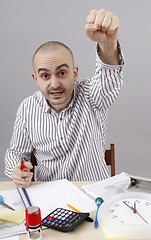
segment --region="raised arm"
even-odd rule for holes
[[[87,23],[85,26],[85,31],[87,36],[93,41],[97,42],[99,47],[99,49],[100,55],[99,53],[100,58],[104,63],[112,65],[116,65],[120,64],[120,62],[118,50],[118,42],[119,28],[120,26],[118,17],[113,15],[111,12],[104,10],[106,9],[101,9],[99,10],[93,9],[90,13],[87,18]]]

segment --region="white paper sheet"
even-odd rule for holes
[[[19,235],[15,236],[3,238],[3,240],[19,240]]]
[[[104,180],[100,181],[96,183],[82,186],[82,188],[86,193],[95,198],[100,197],[101,197],[104,199],[114,192],[115,193],[124,192],[128,187],[130,183],[130,178],[128,174],[124,172],[122,172],[122,173]]]
[[[96,206],[95,202],[91,199],[84,193],[75,186],[72,183],[65,179],[61,180],[34,185],[27,189],[27,190],[31,203],[41,208],[42,218],[49,214],[53,210],[58,207],[67,208],[68,210],[67,204],[69,204],[77,209],[82,212],[90,212],[96,210]]]

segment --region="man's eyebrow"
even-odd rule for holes
[[[65,63],[62,64],[56,67],[56,70],[61,69],[59,68],[65,67],[69,68],[69,65]]]
[[[65,63],[62,64],[56,67],[56,70],[61,69],[59,68],[65,67],[69,68],[69,65]],[[48,72],[50,72],[50,70],[46,68],[39,68],[38,71],[38,75],[39,73],[39,72],[43,71]]]
[[[39,68],[38,70],[38,74],[40,71],[44,71],[49,72],[49,69],[43,68]]]

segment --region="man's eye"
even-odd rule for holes
[[[65,76],[66,74],[66,72],[62,71],[60,73],[61,76]]]
[[[42,78],[47,79],[48,78],[48,74],[44,74],[43,73]]]

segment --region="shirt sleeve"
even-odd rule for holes
[[[98,49],[97,47],[96,61],[96,65],[95,74],[93,78],[91,78],[90,82],[90,86],[91,104],[103,111],[107,111],[112,104],[114,103],[118,96],[122,85],[123,85],[123,76],[122,71],[124,64],[124,58],[119,44],[118,42],[118,46],[120,61],[120,65],[109,65],[102,62],[99,57]]]
[[[13,171],[14,167],[15,167],[21,163],[21,158],[23,157],[27,160],[31,159],[30,158],[30,154],[32,151],[32,145],[27,132],[22,116],[23,112],[23,104],[21,104],[17,112],[16,119],[14,125],[12,138],[10,144],[10,148],[6,151],[4,159],[5,161],[5,173],[8,177],[12,178]]]

